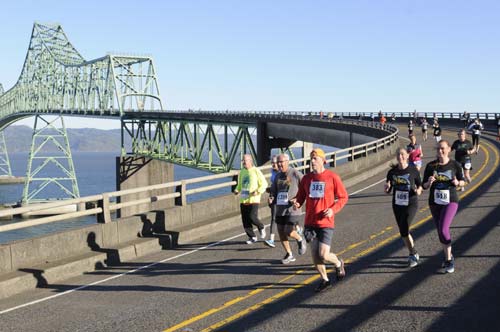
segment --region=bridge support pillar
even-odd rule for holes
[[[27,170],[22,199],[23,205],[41,201],[67,199],[80,197],[79,190],[68,137],[65,126],[63,117],[60,115],[51,120],[44,116],[36,115],[34,123],[31,148],[29,155]]]
[[[132,156],[116,157],[116,176],[117,190],[123,190],[170,182],[174,181],[174,164],[140,156]],[[150,202],[123,208],[117,211],[117,218],[125,217],[148,211],[157,210],[161,210],[174,206],[173,200],[164,200],[162,201]],[[118,198],[119,203],[134,201],[138,199],[167,194],[172,193],[175,189],[167,189],[155,190],[148,192],[143,192],[126,195]]]

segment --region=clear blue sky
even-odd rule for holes
[[[428,1],[424,0],[308,1],[147,1],[30,1],[18,0],[3,2],[0,14],[1,47],[0,81],[7,90],[16,82],[22,67],[34,21],[60,23],[71,41],[88,61],[112,52],[153,55],[155,62],[162,96],[167,109],[259,110],[334,111],[411,111],[500,112],[500,1]],[[119,128],[119,124],[87,122],[81,119],[67,119],[70,127],[98,126]]]

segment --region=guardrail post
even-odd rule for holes
[[[365,149],[364,147],[365,153],[365,157],[369,156],[368,155],[368,146],[369,145],[365,144]],[[378,150],[376,149],[375,149],[376,151]]]
[[[106,223],[111,222],[111,216],[109,208],[110,203],[109,200],[109,194],[103,192],[102,196],[103,196],[102,200],[98,200],[98,207],[102,208],[102,212],[97,215],[97,222],[100,223]]]
[[[186,189],[186,182],[183,180],[179,186],[177,186],[175,191],[181,194],[180,195],[180,196],[175,198],[175,205],[178,206],[183,206],[187,205]]]
[[[238,174],[236,174],[232,176],[232,181],[235,181],[236,183],[236,184],[231,186],[231,192],[234,192],[236,190],[238,179]]]
[[[331,156],[332,158],[332,162],[330,164],[331,167],[335,168],[336,166],[336,153],[335,153]]]

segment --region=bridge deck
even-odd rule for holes
[[[347,278],[327,292],[315,294],[313,290],[317,278],[308,253],[290,265],[279,264],[284,252],[279,245],[274,249],[267,248],[260,242],[251,246],[241,243],[244,239],[240,224],[222,238],[207,238],[206,242],[163,251],[136,261],[86,275],[0,301],[0,331],[73,331],[77,330],[100,331],[211,331],[323,331],[340,330],[373,331],[431,330],[450,331],[455,330],[500,331],[498,314],[500,287],[497,276],[500,272],[499,221],[500,209],[499,202],[500,192],[499,143],[483,140],[482,149],[474,159],[473,182],[462,195],[459,211],[452,226],[453,245],[457,268],[453,275],[439,274],[442,253],[427,205],[427,191],[419,198],[420,208],[415,220],[413,233],[421,258],[421,265],[410,271],[406,266],[406,251],[399,237],[390,206],[390,197],[382,193],[380,181],[386,174],[380,174],[348,189],[353,195],[345,208],[338,216],[332,248],[346,260]],[[432,139],[424,144],[425,163],[433,157]],[[455,140],[455,133],[446,132],[445,138]],[[207,247],[208,242],[227,240]]]

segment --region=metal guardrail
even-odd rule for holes
[[[4,225],[0,225],[0,232],[8,231],[91,215],[97,215],[98,222],[106,223],[111,221],[111,212],[125,207],[166,200],[174,199],[177,205],[187,205],[187,196],[216,189],[235,186],[239,171],[235,170],[230,172],[155,185],[100,194],[73,199],[47,203],[36,204],[28,206],[0,210],[0,217],[14,216],[29,213],[35,214],[47,210],[72,205],[85,205],[92,202],[97,202],[97,207],[78,211],[27,220]],[[392,144],[398,139],[398,129],[393,126],[365,121],[345,120],[341,122],[374,127],[391,132],[388,136],[368,143],[350,147],[332,152],[326,153],[327,162],[333,167],[344,160],[351,161],[360,156],[367,156],[370,152],[375,152],[379,149]],[[112,199],[137,193],[150,192],[160,189],[174,189],[175,192],[162,195],[153,196],[122,203],[118,203]],[[231,178],[231,180],[222,183],[206,185],[198,188],[187,189],[188,185],[216,180],[223,178]],[[303,170],[308,168],[309,157],[292,160],[289,162],[297,165],[296,169]],[[270,177],[271,164],[258,167],[265,172],[265,177]]]

